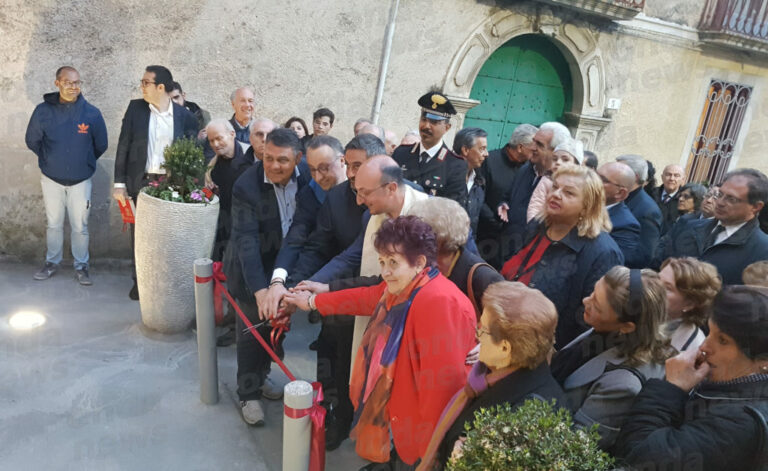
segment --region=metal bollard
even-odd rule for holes
[[[307,471],[309,467],[312,426],[308,410],[312,407],[314,394],[311,384],[305,381],[297,380],[287,384],[284,389],[284,410],[282,471]],[[298,417],[293,419],[291,415]]]
[[[214,404],[218,402],[218,376],[213,293],[214,289],[214,280],[201,283],[195,282],[195,299],[200,385],[200,399],[205,404]],[[196,278],[210,278],[213,274],[213,260],[206,258],[194,260],[194,274]]]

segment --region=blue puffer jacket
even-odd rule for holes
[[[62,185],[73,185],[91,177],[96,170],[96,160],[106,151],[108,144],[106,125],[98,108],[90,104],[80,94],[74,103],[60,103],[58,92],[44,94],[44,101],[36,107],[30,119],[25,138],[27,146],[38,156],[38,164],[43,174]]]

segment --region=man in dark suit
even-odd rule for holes
[[[640,245],[635,257],[633,257],[632,263],[626,262],[628,268],[644,268],[649,267],[654,257],[659,240],[662,221],[661,211],[651,197],[645,192],[643,187],[648,174],[648,164],[641,156],[629,154],[617,157],[617,161],[627,165],[635,175],[635,180],[629,190],[629,194],[625,202],[627,206],[640,224]]]
[[[229,290],[237,299],[243,311],[255,326],[265,316],[257,310],[256,293],[267,287],[283,240],[292,223],[296,208],[296,196],[310,182],[308,172],[297,172],[297,167],[301,159],[300,142],[295,133],[289,129],[280,128],[273,131],[267,136],[263,161],[246,170],[235,183],[232,194],[232,232],[224,257],[224,271],[227,277]],[[236,325],[238,394],[243,418],[248,425],[264,425],[264,414],[260,404],[261,388],[270,369],[271,359],[250,332],[242,332],[246,327],[238,315]],[[256,329],[265,338],[269,338],[270,325],[262,325]]]
[[[443,140],[443,136],[451,127],[450,118],[457,113],[448,98],[438,92],[428,92],[417,101],[422,108],[419,126],[421,142],[410,146],[399,146],[391,156],[403,170],[404,178],[421,186],[425,192],[433,196],[441,196],[455,200],[462,206],[466,204],[467,194],[466,176],[468,171],[466,162],[450,150]]]
[[[358,205],[354,188],[357,171],[369,157],[385,154],[385,146],[375,135],[361,134],[349,141],[344,150],[344,159],[347,179],[329,190],[317,216],[316,226],[306,243],[292,272],[287,273],[291,285],[310,278],[330,260],[351,245],[362,231],[362,215],[366,208],[362,205]],[[328,411],[326,422],[326,449],[336,449],[347,436],[352,421],[353,409],[349,397],[349,387],[352,337],[354,324],[352,316],[321,316],[321,329],[316,343],[317,357],[317,378],[323,385]],[[359,268],[347,276],[358,276]]]
[[[619,247],[624,255],[625,263],[633,263],[637,255],[640,244],[640,224],[631,212],[624,202],[629,193],[628,188],[632,186],[635,180],[635,175],[628,166],[618,162],[608,162],[598,168],[597,172],[603,182],[606,200],[606,208],[611,220],[612,228],[610,235]]]
[[[768,201],[768,177],[754,169],[745,168],[729,172],[724,178],[716,205],[714,219],[696,219],[688,221],[682,225],[677,225],[662,239],[655,262],[656,266],[669,257],[692,256],[714,265],[718,270],[724,284],[742,284],[742,272],[750,263],[768,259],[768,236],[760,230],[757,216]]]
[[[171,101],[169,93],[173,86],[173,77],[167,68],[157,65],[151,65],[146,68],[141,83],[143,98],[130,101],[123,119],[115,157],[113,198],[122,202],[129,197],[135,202],[139,191],[148,181],[166,173],[162,167],[164,149],[175,140],[182,137],[195,138],[198,132],[196,117],[185,108]],[[129,294],[131,299],[139,300],[134,268],[134,284]],[[133,255],[133,226],[131,226],[132,259]]]
[[[502,238],[498,248],[483,254],[490,264],[498,269],[520,246],[527,224],[527,211],[531,196],[541,178],[546,175],[550,168],[555,147],[571,139],[570,131],[563,125],[557,122],[548,122],[542,124],[533,138],[534,148],[529,161],[522,166],[515,175],[510,191],[498,207],[494,209],[505,224],[502,230]]]
[[[661,211],[662,219],[661,235],[663,236],[674,224],[679,215],[678,209],[679,191],[684,182],[683,171],[681,166],[672,164],[665,167],[662,173],[662,185],[655,188],[653,196]]]

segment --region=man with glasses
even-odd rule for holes
[[[30,119],[25,138],[27,146],[38,156],[38,164],[42,172],[41,183],[47,221],[47,249],[45,265],[33,276],[36,281],[50,278],[57,270],[62,258],[64,217],[68,214],[71,230],[71,249],[77,281],[82,285],[92,285],[88,272],[89,252],[88,218],[91,206],[92,177],[97,165],[97,159],[106,151],[108,144],[107,129],[99,109],[87,102],[81,94],[81,80],[77,69],[65,65],[57,70],[54,84],[60,91],[45,94],[43,102],[36,107]]]
[[[395,150],[392,157],[402,168],[405,178],[414,182],[424,188],[425,192],[433,196],[440,196],[452,199],[465,207],[467,200],[467,193],[466,177],[468,170],[466,161],[452,152],[444,142],[443,137],[451,127],[450,118],[457,113],[449,99],[438,92],[430,92],[419,98],[418,104],[421,108],[419,127],[421,142],[410,147],[402,146]]]
[[[656,265],[669,257],[693,256],[712,264],[717,268],[724,284],[742,284],[741,276],[744,269],[753,262],[768,259],[768,236],[760,230],[757,217],[768,199],[768,177],[758,170],[746,168],[727,173],[721,185],[715,206],[715,215],[713,219],[704,219],[692,220],[673,233],[666,235],[661,241],[656,259]]]
[[[611,220],[612,228],[610,235],[618,245],[624,255],[625,263],[636,263],[640,244],[640,224],[624,202],[629,193],[628,189],[635,180],[635,175],[629,167],[621,163],[615,162],[608,162],[598,168],[597,172],[603,182],[605,191],[606,207]]]
[[[121,202],[130,197],[135,203],[139,190],[152,180],[165,174],[163,153],[165,148],[180,137],[196,138],[198,132],[197,121],[193,114],[171,100],[169,93],[173,86],[173,77],[168,69],[159,65],[151,65],[146,68],[140,83],[142,98],[131,101],[124,115],[115,157],[113,198]],[[135,283],[129,293],[130,299],[138,300],[139,296],[134,268],[133,278]],[[131,229],[131,254],[133,259],[134,228],[132,224]]]

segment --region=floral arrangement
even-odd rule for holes
[[[148,186],[141,190],[150,196],[168,201],[190,203],[210,203],[214,192],[199,183],[204,181],[204,176],[206,169],[205,159],[203,154],[202,147],[198,145],[194,139],[183,138],[175,141],[164,150],[164,162],[162,166],[166,171],[166,175],[148,183]]]
[[[609,455],[598,448],[599,437],[596,425],[589,429],[574,428],[571,415],[566,409],[556,409],[554,400],[550,403],[532,398],[515,410],[508,404],[477,411],[472,427],[465,425],[467,437],[460,452],[449,460],[447,469],[454,471],[484,470],[567,471],[598,471],[610,469],[614,461]]]

